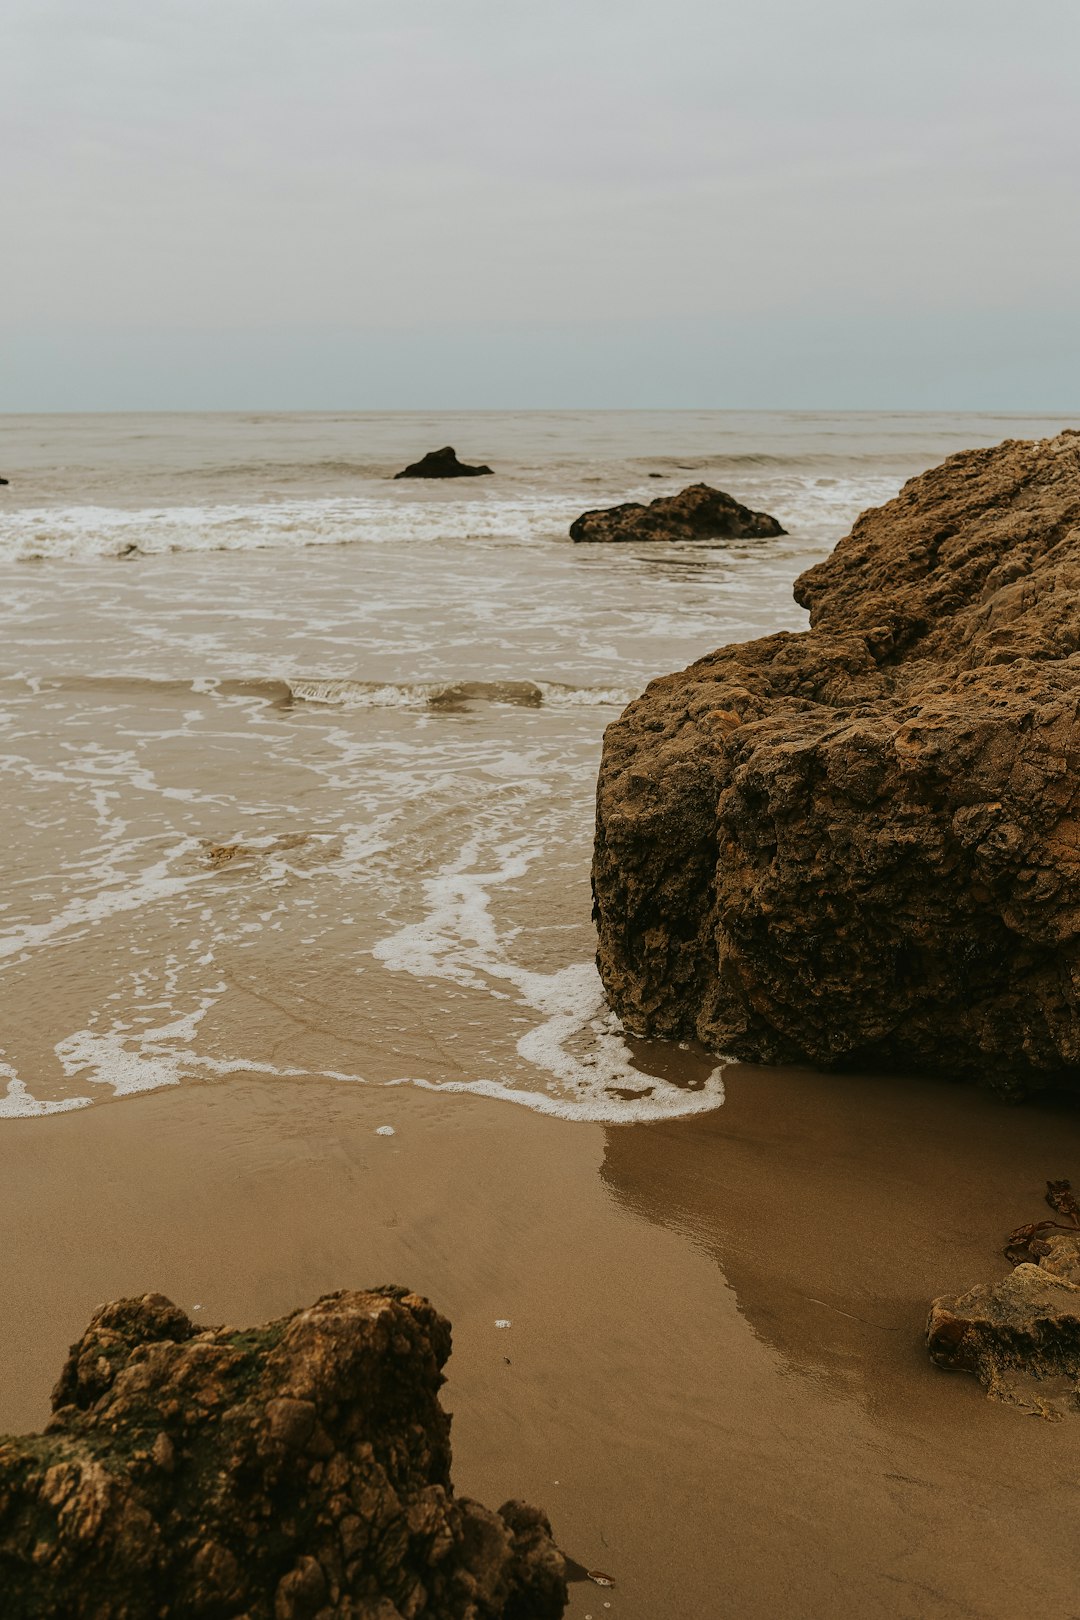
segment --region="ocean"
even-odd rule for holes
[[[604,728],[648,681],[724,644],[806,624],[790,593],[793,577],[832,548],[862,509],[889,499],[906,479],[963,447],[1057,432],[1063,419],[894,414],[565,413],[6,416],[0,429],[0,581],[4,620],[0,713],[6,844],[0,920],[0,1117],[40,1114],[238,1074],[383,1087],[391,1123],[395,1087],[473,1092],[563,1118],[616,1123],[710,1111],[723,1101],[722,1062],[626,1038],[604,1005],[593,962],[589,872],[595,776]],[[586,508],[665,495],[702,480],[780,518],[786,537],[702,544],[572,545],[567,526]],[[395,470],[446,442],[495,476],[443,482],[393,481]]]

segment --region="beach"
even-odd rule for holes
[[[1002,1225],[1040,1216],[1040,1184],[1075,1152],[1075,1118],[1041,1109],[1012,1110],[969,1088],[738,1067],[723,1108],[697,1118],[631,1126],[571,1125],[483,1098],[374,1093],[323,1082],[238,1078],[163,1091],[57,1118],[11,1122],[0,1141],[0,1204],[5,1224],[3,1347],[5,1427],[39,1428],[65,1349],[100,1301],[154,1287],[181,1303],[198,1322],[263,1322],[335,1288],[399,1281],[433,1298],[455,1324],[449,1386],[457,1490],[494,1503],[517,1495],[544,1505],[566,1553],[617,1580],[613,1590],[574,1582],[568,1614],[635,1617],[868,1614],[916,1620],[1071,1613],[1080,1566],[1069,1532],[1077,1504],[1076,1441],[1071,1422],[1049,1425],[987,1400],[974,1380],[936,1370],[921,1343],[929,1296],[1005,1274]]]
[[[605,1006],[594,966],[589,881],[594,783],[604,727],[647,682],[725,643],[806,624],[789,587],[870,506],[955,448],[1053,432],[1058,419],[690,412],[395,416],[7,418],[2,430],[0,576],[5,612],[0,753],[9,839],[3,896],[0,1126],[4,1379],[0,1430],[40,1428],[65,1348],[102,1300],[159,1289],[204,1322],[259,1323],[339,1288],[399,1282],[429,1296],[455,1325],[449,1386],[458,1490],[492,1503],[514,1495],[544,1505],[566,1554],[617,1584],[573,1583],[571,1616],[984,1616],[1071,1613],[1080,1569],[1068,1535],[1077,1492],[1073,1425],[1033,1422],[931,1366],[921,1338],[930,1298],[1006,1274],[1001,1248],[1011,1226],[1039,1218],[1045,1180],[1073,1173],[1078,1116],[1055,1100],[1019,1108],[946,1081],[738,1065],[694,1047],[628,1039]],[[573,547],[565,530],[584,508],[668,493],[700,479],[780,518],[785,537],[704,544]],[[444,442],[496,469],[494,478],[420,489],[391,480],[399,465]]]

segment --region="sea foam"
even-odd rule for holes
[[[330,497],[259,502],[129,508],[88,505],[22,508],[0,513],[0,560],[76,559],[89,560],[174,552],[209,552],[226,550],[299,549],[308,547],[411,542],[429,539],[523,541],[538,533],[564,537],[577,511],[565,497],[532,496],[527,499],[411,499]]]
[[[136,1028],[129,1021],[99,1022],[69,1034],[55,1044],[55,1054],[68,1081],[81,1085],[106,1087],[117,1097],[179,1085],[186,1078],[220,1078],[245,1073],[297,1079],[318,1078],[384,1087],[408,1086],[449,1095],[474,1095],[512,1103],[553,1118],[611,1124],[651,1121],[714,1110],[725,1101],[721,1064],[694,1086],[676,1084],[639,1068],[617,1017],[606,1007],[594,964],[578,961],[546,973],[526,967],[509,956],[514,930],[500,931],[491,912],[492,890],[520,879],[543,853],[543,846],[521,839],[493,847],[485,863],[480,837],[472,837],[453,859],[424,883],[425,914],[375,943],[372,953],[387,970],[449,981],[505,999],[511,997],[537,1015],[537,1022],[516,1041],[516,1054],[526,1072],[444,1080],[413,1074],[374,1081],[358,1072],[281,1065],[240,1055],[220,1057],[199,1050],[200,1024],[228,987],[223,981],[206,986],[191,1010],[150,1028]],[[84,1106],[89,1096],[37,1104],[8,1070],[11,1077],[6,1105],[0,1101],[0,1118]]]
[[[573,963],[546,974],[515,963],[506,952],[509,940],[500,934],[490,910],[492,888],[518,880],[544,852],[542,846],[521,840],[494,848],[494,862],[486,869],[477,865],[482,850],[476,837],[423,885],[427,908],[423,919],[406,925],[374,946],[373,953],[387,968],[423,978],[441,978],[478,990],[509,983],[524,1005],[540,1015],[540,1023],[517,1040],[518,1057],[548,1079],[543,1090],[498,1079],[435,1082],[411,1080],[427,1089],[477,1094],[511,1101],[557,1118],[612,1123],[653,1120],[713,1110],[724,1102],[722,1065],[716,1067],[696,1090],[648,1074],[636,1065],[618,1018],[607,1008],[593,963]]]

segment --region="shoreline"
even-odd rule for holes
[[[921,1337],[931,1295],[1008,1271],[999,1249],[1008,1226],[1037,1212],[1043,1179],[1072,1169],[1080,1115],[1051,1105],[1011,1110],[978,1090],[928,1081],[729,1066],[726,1104],[710,1114],[643,1125],[574,1125],[482,1098],[243,1077],[143,1094],[50,1118],[8,1121],[0,1132],[0,1194],[10,1238],[5,1255],[4,1383],[0,1430],[39,1427],[62,1356],[100,1300],[158,1288],[201,1321],[247,1325],[282,1314],[333,1288],[401,1283],[429,1296],[455,1327],[448,1388],[458,1492],[493,1501],[516,1493],[546,1508],[566,1553],[617,1578],[612,1593],[574,1585],[568,1614],[659,1620],[708,1612],[765,1620],[799,1602],[801,1615],[853,1612],[928,1619],[966,1612],[1007,1620],[1033,1609],[1065,1613],[1080,1574],[1080,1556],[1070,1550],[1076,1447],[1071,1424],[1032,1423],[986,1399],[974,1379],[947,1376],[930,1365]]]

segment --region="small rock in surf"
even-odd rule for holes
[[[395,479],[408,478],[443,478],[491,475],[493,470],[487,465],[471,465],[463,463],[459,460],[453,447],[448,446],[427,454],[395,475]]]

